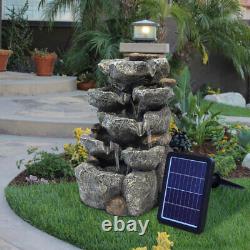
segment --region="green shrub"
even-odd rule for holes
[[[236,164],[234,159],[233,156],[228,155],[224,156],[217,155],[214,159],[215,161],[215,172],[219,172],[220,174],[224,176],[228,176],[230,173],[236,169]]]
[[[32,175],[36,176],[40,178],[50,179],[59,178],[69,178],[74,176],[74,173],[72,168],[69,162],[64,159],[62,155],[54,153],[50,153],[43,151],[41,151],[37,152],[37,149],[32,149],[28,151],[28,154],[34,154],[32,159],[25,163],[23,164],[26,168],[28,175]],[[20,167],[24,160],[20,160],[22,161],[17,162],[17,166]]]
[[[198,145],[202,145],[206,140],[211,140],[211,134],[207,132],[216,130],[221,129],[219,124],[217,120],[219,113],[212,113],[210,110],[213,103],[207,103],[203,102],[200,93],[195,95],[192,93],[190,81],[190,72],[187,66],[181,72],[177,79],[178,85],[174,88],[175,96],[173,103],[175,109],[180,109],[177,113],[177,120],[178,128],[187,133],[188,137],[195,143]]]
[[[33,39],[32,31],[31,31],[27,17],[26,18],[29,5],[27,0],[23,7],[19,9],[14,6],[10,9],[8,9],[8,22],[7,26],[3,28],[3,46],[13,51],[13,55],[9,58],[8,69],[12,71],[29,72],[32,70],[30,55]]]

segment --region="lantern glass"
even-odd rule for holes
[[[142,20],[144,21],[141,21],[133,23],[133,40],[136,41],[145,41],[152,42],[157,41],[157,30],[158,24],[155,23],[147,20]]]

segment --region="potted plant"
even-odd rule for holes
[[[95,88],[96,86],[96,84],[94,74],[87,72],[85,73],[80,75],[78,78],[77,86],[78,90],[82,90],[87,91],[89,89]]]
[[[54,52],[51,53],[46,49],[41,50],[35,49],[33,53],[32,58],[34,61],[36,69],[36,74],[39,76],[52,76],[53,74],[55,63],[57,59],[57,54]]]
[[[9,57],[11,56],[13,52],[10,50],[8,50],[0,49],[0,72],[6,71],[7,66]]]

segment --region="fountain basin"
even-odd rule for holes
[[[89,154],[90,155],[96,158],[106,164],[115,164],[115,153],[114,148],[110,147],[112,146],[107,146],[101,141],[89,136],[83,136],[81,139],[81,143],[87,150]],[[120,149],[118,153],[120,156]]]
[[[170,69],[168,62],[166,58],[159,58],[146,61],[130,61],[126,59],[118,60],[106,60],[102,61],[99,65],[100,70],[108,77],[111,84],[122,91],[126,91],[131,90],[134,86],[143,85],[151,85],[159,82],[160,78],[166,78],[169,74]]]
[[[140,137],[146,132],[144,131],[143,130],[143,126],[142,122],[137,122],[136,120],[117,116],[105,113],[102,113],[98,115],[99,121],[100,119],[101,126],[105,128],[113,141],[118,143],[125,144],[131,143],[135,141],[140,139]]]
[[[114,92],[105,90],[104,88],[99,88],[101,89],[92,89],[88,91],[89,99],[89,104],[95,107],[100,111],[111,112],[115,111],[120,110],[127,104],[129,103],[131,96],[127,94],[124,93],[120,95]]]
[[[121,154],[121,158],[123,159],[127,166],[128,166],[134,170],[139,170],[148,171],[155,170],[161,162],[165,159],[166,151],[165,147],[163,146],[157,146],[147,150],[141,150],[135,149],[131,147],[124,150],[123,150]]]
[[[170,100],[174,95],[173,90],[171,87],[151,88],[147,88],[143,86],[139,86],[141,87],[134,88],[132,95],[133,101],[137,104],[139,113],[148,111],[149,110],[158,110],[162,108],[168,104]]]
[[[150,111],[144,114],[143,121],[139,122],[134,119],[123,117],[118,115],[101,112],[98,113],[98,118],[102,127],[106,129],[106,130],[110,136],[112,141],[119,143],[126,144],[133,142],[139,139],[144,136],[154,135],[158,135],[165,134],[168,130],[171,116],[171,112],[169,108],[165,107],[159,111]]]

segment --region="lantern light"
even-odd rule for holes
[[[147,42],[156,42],[157,40],[157,29],[159,26],[160,25],[156,23],[148,20],[141,20],[143,21],[138,21],[133,23],[133,39],[134,41]]]

